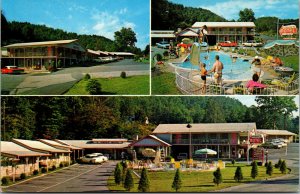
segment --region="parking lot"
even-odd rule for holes
[[[32,179],[25,182],[13,185],[2,190],[5,192],[27,192],[25,193],[34,192],[108,192],[107,184],[107,180],[111,174],[114,169],[117,162],[113,161],[109,161],[100,165],[91,165],[77,164],[53,173]]]

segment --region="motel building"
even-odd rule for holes
[[[86,51],[79,43],[77,39],[72,40],[66,40],[48,41],[40,42],[18,43],[12,44],[2,47],[7,49],[7,54],[2,57],[2,66],[12,65],[20,67],[25,68],[26,71],[35,71],[48,70],[53,66],[57,68],[72,66],[74,64],[80,63],[86,59]]]
[[[151,45],[154,45],[159,42],[163,41],[170,42],[171,40],[175,40],[176,36],[175,37],[175,32],[172,30],[152,30],[151,33]]]
[[[204,123],[202,124],[161,124],[151,133],[161,140],[171,145],[171,149],[169,151],[170,155],[176,159],[189,158],[197,158],[208,157],[224,159],[247,159],[248,154],[251,160],[253,153],[258,146],[272,139],[274,137],[288,139],[290,143],[296,134],[283,130],[256,130],[256,123]],[[217,156],[194,155],[195,151],[203,148],[207,148],[217,151]]]

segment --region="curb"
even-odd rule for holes
[[[45,174],[43,174],[29,178],[23,181],[20,181],[16,183],[14,183],[8,186],[1,186],[0,189],[5,189],[10,187],[13,186],[29,181],[34,179],[49,175],[62,170],[65,169],[69,168],[73,166],[80,165],[77,163],[75,164],[74,164],[64,168],[61,168],[57,170],[50,172],[49,172]]]

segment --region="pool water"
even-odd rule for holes
[[[252,79],[252,75],[256,72],[260,70],[250,63],[252,62],[250,61],[243,61],[243,59],[239,58],[235,58],[235,63],[233,58],[228,54],[221,52],[211,51],[209,52],[201,52],[200,57],[200,61],[206,64],[206,68],[207,70],[211,70],[215,61],[215,56],[219,54],[220,60],[224,66],[223,72],[223,76],[222,76],[224,80],[248,80]],[[198,70],[199,70],[199,66],[195,66],[190,63],[188,59],[187,61],[180,64],[179,67],[187,69]]]

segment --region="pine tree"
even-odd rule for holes
[[[277,165],[275,165],[275,168],[280,168],[282,164],[282,162],[281,157],[278,161]]]
[[[126,175],[126,177],[124,183],[124,188],[128,191],[130,191],[134,186],[134,184],[131,170],[129,169],[128,168]]]
[[[121,163],[118,163],[115,168],[114,175],[115,183],[119,185],[122,181],[122,168],[120,164]]]
[[[254,180],[258,175],[258,169],[257,162],[255,161],[253,161],[252,166],[251,172],[251,176]]]
[[[284,173],[285,174],[287,170],[286,162],[284,159],[281,164],[280,169],[281,173]]]
[[[150,187],[150,183],[148,178],[148,174],[146,168],[143,168],[141,175],[141,177],[139,181],[138,191],[141,192],[149,192]]]
[[[215,172],[213,172],[214,177],[213,181],[216,185],[217,183],[217,187],[222,181],[222,176],[219,166]]]
[[[178,168],[176,171],[172,185],[172,188],[176,190],[176,193],[181,187],[182,183],[180,171]]]
[[[266,173],[267,174],[270,176],[272,175],[273,171],[273,169],[272,162],[270,161],[267,166]]]
[[[242,180],[243,180],[243,176],[242,172],[241,167],[238,166],[236,169],[236,170],[235,174],[234,179],[239,182]]]

